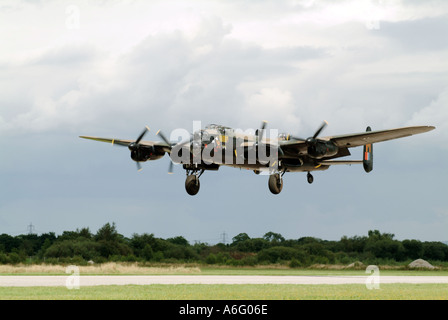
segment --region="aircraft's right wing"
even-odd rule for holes
[[[112,145],[129,146],[130,143],[135,142],[135,140],[116,139],[112,138],[105,138],[86,136],[80,136],[80,138],[86,139],[103,142],[107,143],[111,143]],[[165,142],[159,141],[140,141],[139,144],[141,145],[148,146],[152,146],[157,149],[157,148],[162,150],[166,152],[170,152],[171,150],[170,146]]]

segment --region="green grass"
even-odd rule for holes
[[[74,289],[70,290],[64,287],[0,287],[0,300],[7,300],[106,300],[110,299],[119,300],[240,300],[323,300],[390,300],[448,300],[448,286],[444,284],[382,284],[378,290],[368,290],[365,285],[274,285],[270,284],[262,285],[207,285],[194,284],[190,285],[150,285],[100,286],[82,287],[78,290]]]
[[[0,287],[0,300],[31,300],[35,299],[44,300],[138,300],[146,299],[157,300],[246,300],[320,300],[324,299],[335,300],[341,299],[350,300],[369,300],[373,299],[388,300],[410,299],[425,300],[448,300],[448,284],[381,284],[379,290],[369,290],[363,284],[341,285],[275,285],[271,284],[261,285],[208,285],[192,284],[190,285],[159,285],[83,286],[78,290],[69,290],[65,287]],[[217,267],[199,266],[180,268],[155,267],[149,268],[123,268],[119,265],[108,268],[103,268],[101,272],[94,270],[81,271],[82,274],[123,275],[127,274],[152,275],[176,274],[181,275],[272,275],[284,276],[288,275],[307,276],[366,276],[365,270],[319,269],[298,269],[271,267]],[[448,270],[429,271],[425,270],[414,270],[384,269],[380,266],[381,276],[448,276]],[[64,269],[48,269],[40,267],[26,270],[24,274],[22,269],[4,269],[1,276],[26,274],[30,276],[41,274],[50,275],[69,275],[62,273]]]

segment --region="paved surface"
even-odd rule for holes
[[[370,283],[374,280],[368,276],[204,276],[198,275],[188,276],[178,275],[164,276],[160,275],[154,276],[80,276],[79,278],[72,275],[65,276],[0,276],[0,287],[21,287],[44,286],[70,286],[123,285],[180,284],[331,284],[335,285],[340,284],[366,284],[366,281]],[[429,283],[448,284],[448,276],[380,276],[378,280],[381,284],[396,283],[418,284],[425,283]]]

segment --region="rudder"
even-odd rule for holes
[[[364,145],[363,152],[363,165],[365,172],[369,173],[370,172],[373,170],[373,144],[366,144],[368,145]],[[369,125],[366,129],[366,132],[372,131]]]

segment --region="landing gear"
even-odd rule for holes
[[[197,194],[199,191],[200,187],[200,183],[199,178],[205,170],[198,171],[196,170],[189,171],[191,170],[187,170],[187,177],[185,183],[185,188],[188,194],[192,196]]]
[[[195,195],[199,192],[200,184],[199,180],[196,175],[188,175],[186,179],[185,186],[186,190],[189,195]]]
[[[312,184],[314,180],[314,179],[311,173],[309,171],[307,174],[307,180],[309,184]]]
[[[277,173],[269,176],[268,187],[269,185],[269,190],[274,194],[279,194],[281,191],[283,186],[283,182],[282,177],[281,175]]]

